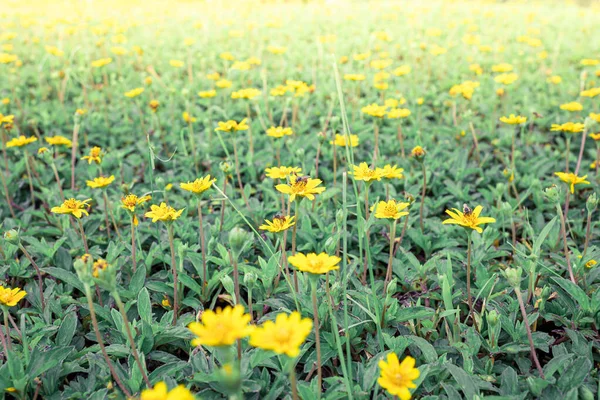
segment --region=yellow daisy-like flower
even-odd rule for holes
[[[411,115],[411,111],[409,109],[403,108],[393,108],[388,112],[387,117],[389,119],[394,119],[405,118]]]
[[[560,84],[562,81],[562,77],[557,75],[550,76],[552,77],[547,78],[547,82],[556,85]]]
[[[288,184],[280,184],[275,187],[279,192],[290,195],[290,201],[294,201],[298,197],[302,198],[305,197],[312,201],[316,197],[313,195],[322,193],[327,188],[323,187],[317,187],[323,182],[319,179],[313,179],[307,176],[299,177],[295,175],[291,175]]]
[[[344,80],[351,81],[362,81],[366,79],[365,75],[361,74],[345,74],[344,76]]]
[[[600,139],[600,132],[596,133],[591,133],[589,136],[595,141],[599,141]]]
[[[167,222],[171,222],[177,220],[185,209],[177,210],[163,202],[159,206],[155,205],[151,205],[151,211],[146,212],[145,216],[151,218],[153,223],[158,221]]]
[[[179,68],[183,67],[186,64],[183,61],[179,60],[170,60],[169,63],[172,67]]]
[[[335,134],[335,141],[331,141],[328,143],[332,144],[336,146],[343,147],[347,146],[347,139],[346,135]],[[350,136],[349,134],[350,140],[350,147],[357,147],[359,144],[359,139],[358,135],[351,134]]]
[[[246,337],[252,333],[254,327],[249,324],[251,316],[245,313],[243,305],[237,305],[233,307],[228,306],[223,309],[217,307],[216,311],[206,310],[202,313],[201,322],[193,322],[188,325],[188,329],[198,337],[191,341],[192,346],[227,346],[232,344],[237,340]]]
[[[513,70],[513,66],[511,64],[505,63],[500,63],[502,64],[497,64],[492,66],[492,71],[498,73],[504,73],[509,72]]]
[[[325,253],[318,254],[314,253],[305,254],[301,253],[297,253],[288,258],[289,263],[299,270],[303,272],[314,274],[324,274],[330,271],[339,269],[338,265],[341,260],[338,256],[331,256]]]
[[[96,146],[91,148],[88,156],[86,156],[82,157],[83,160],[87,160],[89,165],[93,162],[100,164],[102,160],[101,158],[102,154],[102,150],[100,147]]]
[[[225,79],[220,79],[215,82],[215,87],[223,89],[228,88],[232,86],[232,81]]]
[[[267,321],[253,331],[250,337],[250,345],[266,350],[270,350],[278,354],[284,354],[293,358],[298,356],[300,352],[300,347],[304,342],[314,326],[310,318],[302,318],[299,312],[295,311],[290,314],[281,313],[277,315],[275,321]]]
[[[383,118],[386,114],[387,111],[385,106],[382,106],[375,103],[371,104],[361,108],[361,112],[375,118]]]
[[[590,118],[595,121],[595,122],[600,123],[600,113],[593,113],[593,112],[589,114],[589,118]]]
[[[90,214],[88,212],[85,208],[89,207],[88,201],[89,203],[92,199],[88,199],[81,201],[77,200],[73,198],[69,198],[63,202],[60,206],[54,207],[51,210],[51,212],[59,214],[70,214],[79,219],[85,214],[86,216]]]
[[[293,134],[293,130],[289,127],[283,127],[279,126],[277,127],[270,127],[267,131],[267,135],[271,137],[277,138],[281,138],[285,136],[288,136]]]
[[[375,217],[379,219],[392,219],[396,220],[410,213],[406,211],[401,211],[408,207],[411,203],[402,202],[398,202],[393,199],[388,200],[390,201],[380,201],[377,205],[372,207],[372,209],[375,208]]]
[[[600,64],[600,60],[596,59],[582,59],[581,61],[581,65],[584,66],[595,66]]]
[[[475,230],[479,233],[482,233],[483,229],[479,225],[496,222],[495,218],[487,217],[480,217],[483,207],[479,205],[472,210],[464,204],[462,212],[455,208],[451,210],[446,210],[446,212],[451,218],[443,221],[442,224],[455,224]]]
[[[393,72],[394,75],[397,76],[403,76],[409,74],[411,71],[411,67],[408,65],[402,65],[404,66],[397,67]]]
[[[588,175],[585,175],[581,177],[578,176],[573,173],[559,172],[555,172],[555,175],[559,177],[562,181],[570,185],[570,190],[572,194],[574,193],[575,185],[582,184],[590,184],[590,182],[586,180],[587,176]]]
[[[404,169],[403,168],[399,168],[395,165],[386,164],[383,168],[379,168],[375,169],[380,173],[382,178],[389,179],[401,179],[404,177],[403,173]]]
[[[96,60],[91,63],[91,66],[95,68],[100,68],[109,64],[112,63],[112,58],[102,58],[97,60]]]
[[[0,286],[0,304],[8,307],[12,307],[16,305],[19,301],[27,295],[27,292],[19,288],[11,289],[7,287]]]
[[[287,50],[287,48],[282,46],[269,45],[268,47],[267,45],[267,51],[273,54],[278,55],[284,54]]]
[[[378,168],[379,169],[370,169],[366,162],[362,162],[358,166],[354,165],[352,174],[355,180],[359,180],[367,182],[370,182],[375,180],[380,181],[382,178],[382,169]]]
[[[287,216],[275,215],[272,221],[265,220],[265,224],[259,226],[259,230],[265,230],[273,233],[277,233],[286,230],[295,225],[295,216]]]
[[[133,89],[125,93],[124,95],[129,98],[134,98],[140,95],[144,92],[145,89],[141,87],[140,87]]]
[[[518,75],[515,73],[504,73],[495,77],[494,80],[498,83],[503,83],[501,84],[509,85],[513,83],[518,79]]]
[[[217,131],[231,132],[234,131],[240,131],[249,129],[249,126],[247,124],[247,119],[246,118],[239,122],[239,123],[233,120],[229,120],[225,122],[219,121],[218,123],[218,127],[214,130]]]
[[[421,158],[425,156],[426,154],[426,152],[423,147],[419,146],[415,146],[411,151],[411,155],[412,157]]]
[[[523,116],[512,114],[510,114],[509,117],[503,116],[499,118],[500,121],[506,124],[515,125],[522,124],[526,122],[527,118]]]
[[[560,105],[560,109],[563,110],[569,111],[570,112],[579,111],[583,110],[583,106],[581,103],[574,101],[572,102],[571,102]]]
[[[95,188],[103,188],[107,186],[112,183],[115,179],[114,175],[109,176],[111,177],[102,177],[102,176],[94,178],[93,180],[87,180],[86,183],[88,187]]]
[[[183,385],[179,385],[170,391],[169,391],[167,386],[165,382],[158,382],[154,387],[150,389],[146,389],[142,391],[140,396],[140,400],[194,400],[195,396]]]
[[[189,124],[190,123],[196,122],[196,118],[195,118],[192,116],[186,111],[182,113],[182,117],[185,122]]]
[[[210,174],[202,178],[199,178],[192,182],[180,183],[180,187],[184,190],[191,192],[198,195],[209,189],[216,180],[215,178],[211,179]]]
[[[388,392],[391,396],[398,396],[402,400],[411,400],[411,395],[409,389],[413,389],[417,386],[412,382],[419,378],[421,372],[415,366],[415,359],[407,355],[400,364],[398,357],[394,352],[387,355],[387,362],[381,359],[378,364],[381,371],[380,377],[378,379],[378,384]]]
[[[597,96],[600,95],[600,87],[597,87],[593,88],[580,92],[580,96],[592,98]]]
[[[585,267],[589,269],[597,265],[597,262],[593,259],[586,262]]]
[[[200,91],[196,94],[201,98],[210,98],[215,97],[217,93],[216,90],[212,89],[211,90],[201,91]]]
[[[234,99],[246,99],[250,100],[253,99],[261,94],[261,91],[257,89],[253,88],[246,88],[248,89],[243,89],[236,91],[231,94],[231,98]]]
[[[285,179],[289,176],[294,175],[298,175],[302,172],[301,168],[297,167],[292,167],[283,166],[279,167],[274,167],[265,169],[266,176],[272,179]]]
[[[29,137],[26,137],[22,135],[18,137],[12,139],[6,143],[6,147],[8,148],[17,147],[22,147],[34,142],[37,141],[37,138],[33,136]]]
[[[585,125],[583,123],[565,122],[567,123],[559,124],[552,124],[551,129],[551,131],[560,131],[564,132],[577,133],[581,132],[585,129]]]
[[[121,203],[122,203],[121,207],[133,213],[136,209],[136,207],[152,199],[150,195],[139,197],[134,194],[129,194],[121,198]]]
[[[50,137],[45,137],[45,140],[48,144],[57,146],[61,146],[71,147],[72,145],[72,141],[67,138],[63,136],[57,135],[58,136]]]

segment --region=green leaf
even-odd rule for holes
[[[66,346],[70,344],[73,338],[76,331],[77,325],[77,314],[74,312],[68,312],[63,320],[57,333],[56,340],[56,344],[59,346]]]
[[[475,395],[479,395],[479,391],[473,380],[471,376],[465,372],[465,371],[454,364],[446,363],[445,366],[450,373],[456,381],[467,399],[473,399]]]
[[[152,323],[152,309],[150,297],[147,289],[143,288],[138,295],[137,302],[137,306],[138,314],[141,320],[146,322],[150,324]]]
[[[590,312],[590,300],[586,293],[577,285],[570,281],[563,278],[557,277],[550,278],[556,283],[564,290],[574,299],[575,299],[584,311]]]
[[[76,288],[82,292],[84,292],[83,285],[77,276],[73,273],[63,269],[54,267],[49,267],[41,269],[42,271]]]
[[[68,347],[59,347],[43,352],[37,346],[32,352],[30,361],[25,372],[32,380],[52,368],[60,364],[75,348],[70,346]]]

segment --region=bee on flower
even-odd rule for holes
[[[259,226],[259,229],[268,231],[272,233],[277,233],[286,230],[295,225],[295,216],[285,216],[278,214],[276,214],[271,221],[265,219],[265,223]]]
[[[290,203],[297,199],[295,198],[301,199],[305,197],[309,200],[314,200],[316,194],[319,194],[325,191],[326,187],[318,186],[323,182],[319,179],[314,179],[307,176],[302,176],[290,175],[288,184],[280,184],[275,187],[277,191],[290,196]]]

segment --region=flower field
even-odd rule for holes
[[[591,399],[599,397],[600,249],[597,190],[600,186],[600,4],[593,1],[270,1],[137,0],[77,1],[6,0],[0,11],[0,134],[2,139],[0,221],[0,392],[5,399],[130,399],[153,400],[230,399]]]

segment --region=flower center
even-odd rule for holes
[[[76,210],[74,209],[78,209],[78,205],[76,200],[72,199],[69,199],[65,201],[64,206],[69,209]]]

